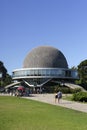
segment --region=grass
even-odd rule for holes
[[[61,107],[35,101],[30,100],[21,98],[13,97],[4,96],[0,96],[0,130],[86,130],[87,128],[87,113],[85,113]]]
[[[72,101],[72,94],[65,94],[63,97],[63,99],[67,100]]]

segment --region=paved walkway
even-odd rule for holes
[[[32,96],[28,97],[23,97],[25,98],[39,101],[51,104],[60,106],[72,109],[80,111],[85,112],[87,113],[87,104],[79,103],[72,101],[63,100],[63,98],[60,102],[59,104],[57,101],[55,102],[54,94],[32,94]]]

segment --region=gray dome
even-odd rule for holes
[[[25,57],[23,65],[23,68],[68,68],[68,65],[65,57],[61,51],[55,48],[48,46],[41,46],[36,48],[35,48]]]

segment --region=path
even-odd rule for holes
[[[51,104],[60,106],[72,109],[80,111],[85,112],[87,113],[87,104],[79,103],[73,101],[69,101],[65,100],[62,99],[60,103],[59,104],[56,100],[56,104],[55,101],[54,94],[33,94],[32,96],[28,97],[23,97],[25,98],[39,101]]]

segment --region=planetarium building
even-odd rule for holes
[[[53,47],[49,46],[40,46],[36,48],[35,48],[28,53],[24,60],[23,64],[23,68],[14,70],[12,74],[13,80],[15,80],[17,81],[26,83],[28,86],[33,87],[33,86],[37,87],[41,87],[49,82],[53,82],[51,81],[57,82],[67,80],[73,80],[78,79],[78,75],[76,70],[73,70],[68,68],[68,64],[66,59],[62,52],[59,50]]]

